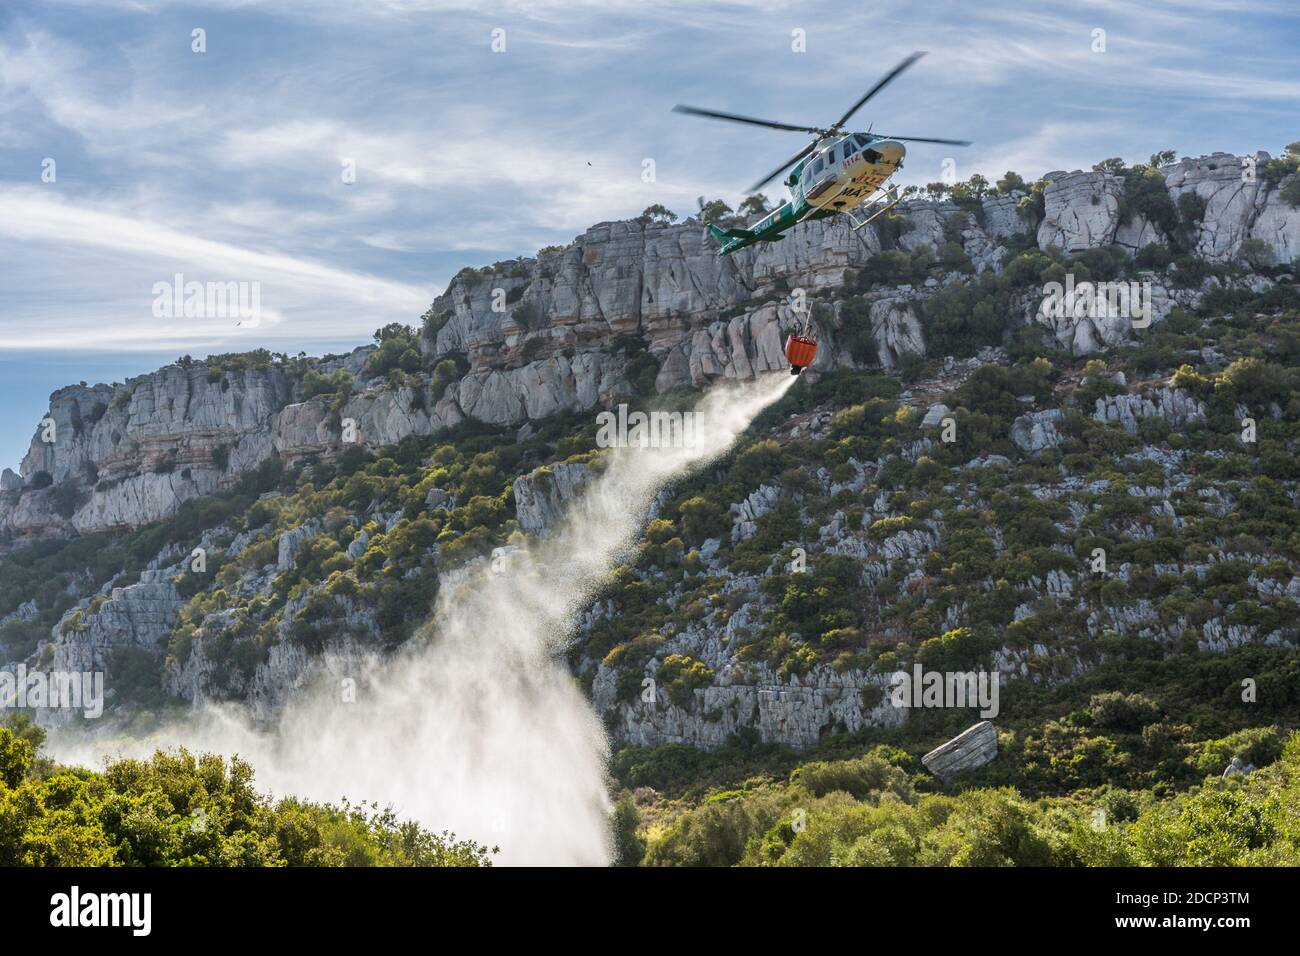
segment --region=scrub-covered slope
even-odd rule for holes
[[[1058,796],[1108,786],[1160,794],[1192,785],[1237,755],[1271,762],[1297,719],[1298,488],[1300,176],[1300,149],[1278,159],[1221,155],[1130,168],[1111,160],[1090,171],[933,187],[858,234],[841,223],[805,223],[783,242],[719,259],[698,220],[673,225],[662,216],[596,226],[566,248],[456,276],[417,327],[379,329],[374,346],[320,361],[251,353],[187,360],[122,385],[72,386],[52,396],[53,441],[37,433],[20,476],[5,474],[0,518],[7,540],[0,580],[0,656],[8,667],[105,671],[109,713],[147,724],[161,711],[230,698],[273,716],[322,662],[362,662],[405,645],[430,611],[442,579],[468,563],[506,556],[517,535],[547,535],[604,465],[596,412],[619,405],[687,410],[713,382],[784,373],[783,337],[808,312],[821,342],[815,366],[754,423],[731,454],[661,494],[642,538],[581,617],[566,657],[617,747],[613,770],[658,827],[708,790],[780,778],[801,761],[859,755],[881,741],[896,749],[885,762],[924,777],[916,758],[981,719],[980,707],[896,707],[897,671],[994,675],[999,756],[970,780]],[[1121,283],[1143,310],[1119,309],[1105,295],[1062,309],[1052,291]]]

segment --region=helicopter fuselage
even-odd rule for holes
[[[792,198],[750,227],[723,230],[711,226],[710,231],[722,244],[719,254],[725,255],[758,242],[778,241],[789,228],[804,220],[827,218],[855,208],[867,200],[900,168],[906,151],[902,143],[865,133],[854,133],[826,140],[812,153],[794,167],[785,181]]]

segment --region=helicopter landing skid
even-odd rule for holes
[[[870,215],[860,223],[855,220],[851,213],[845,213],[853,224],[851,229],[855,232],[869,224],[881,215],[887,212],[899,203],[903,199],[895,190],[891,190],[895,198],[890,202]],[[885,196],[890,195],[887,192]]]

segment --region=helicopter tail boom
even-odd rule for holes
[[[720,254],[725,254],[753,243],[756,239],[756,234],[749,230],[735,227],[724,229],[710,223],[707,228],[709,233],[721,246]]]
[[[721,242],[730,239],[750,239],[754,237],[754,233],[750,230],[737,227],[728,228],[724,230],[715,225],[711,224],[708,227],[711,235],[712,235]]]

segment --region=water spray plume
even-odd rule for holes
[[[592,480],[549,536],[529,542],[494,562],[478,561],[444,576],[431,621],[396,656],[373,661],[359,673],[356,661],[323,660],[310,687],[289,700],[271,731],[258,729],[242,705],[209,706],[145,739],[96,741],[60,735],[50,743],[59,759],[92,763],[105,751],[142,756],[161,746],[241,755],[253,763],[261,788],[315,800],[372,799],[429,828],[500,847],[500,864],[603,865],[610,859],[606,770],[609,746],[600,722],[557,653],[571,634],[573,621],[638,537],[655,497],[668,482],[725,453],[759,412],[782,396],[796,379],[774,375],[752,383],[716,387],[696,407],[696,441],[691,447],[611,449],[603,474]],[[346,676],[356,680],[355,702],[343,702],[339,682]]]

